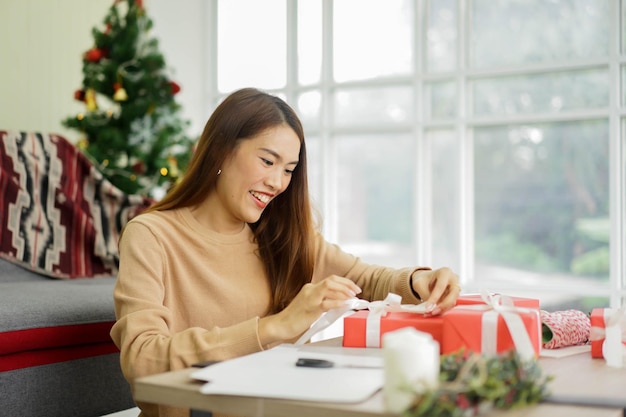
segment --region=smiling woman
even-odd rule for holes
[[[233,358],[295,341],[326,311],[344,306],[346,301],[357,296],[369,300],[383,300],[391,291],[414,305],[425,300],[425,308],[434,316],[452,307],[460,291],[457,275],[447,268],[437,270],[413,266],[397,269],[367,264],[324,240],[315,225],[309,200],[306,149],[302,126],[294,111],[281,99],[255,89],[247,88],[233,92],[223,101],[209,118],[186,175],[161,201],[128,223],[120,240],[120,264],[117,284],[114,292],[117,321],[110,334],[120,350],[122,370],[130,382],[141,376],[188,367],[195,363]],[[188,416],[188,411],[139,403],[143,416]]]

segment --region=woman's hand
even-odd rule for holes
[[[434,270],[419,270],[414,272],[411,277],[411,284],[414,291],[419,294],[426,304],[429,314],[434,315],[438,315],[454,307],[458,296],[461,292],[458,277],[453,271],[446,267]]]
[[[354,282],[346,278],[333,275],[315,284],[310,283],[305,285],[287,307],[277,314],[263,318],[259,320],[259,339],[264,346],[272,343],[290,340],[299,336],[304,332],[326,311],[343,306],[345,301],[356,296],[362,291]]]

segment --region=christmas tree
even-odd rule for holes
[[[157,190],[169,187],[179,179],[189,160],[192,150],[193,140],[184,133],[189,123],[180,118],[179,113],[181,109],[173,97],[180,91],[179,85],[168,77],[164,59],[158,48],[158,41],[148,35],[153,23],[146,13],[141,0],[116,0],[109,10],[102,28],[93,27],[94,46],[82,55],[84,80],[81,87],[73,96],[85,104],[85,111],[64,120],[62,125],[80,131],[82,135],[77,144],[86,155],[91,158],[102,173],[113,184],[128,194],[155,195]]]

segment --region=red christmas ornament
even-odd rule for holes
[[[74,99],[78,101],[84,102],[85,100],[85,91],[81,89],[77,89],[74,93]]]
[[[173,95],[177,94],[181,89],[180,85],[173,81],[170,81],[170,83],[171,91]]]
[[[140,175],[146,172],[146,165],[142,162],[144,161],[139,161],[132,165],[131,170],[135,173]]]
[[[136,5],[140,8],[143,8],[143,0],[135,0]]]
[[[84,59],[90,62],[94,62],[95,63],[99,62],[102,58],[104,58],[106,54],[105,53],[102,49],[97,48],[93,48],[85,52]]]

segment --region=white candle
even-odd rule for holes
[[[409,406],[417,394],[437,387],[439,382],[440,363],[439,343],[433,340],[431,335],[412,328],[403,328],[383,335],[383,349],[385,376],[383,393],[387,410],[396,413],[401,413]]]

